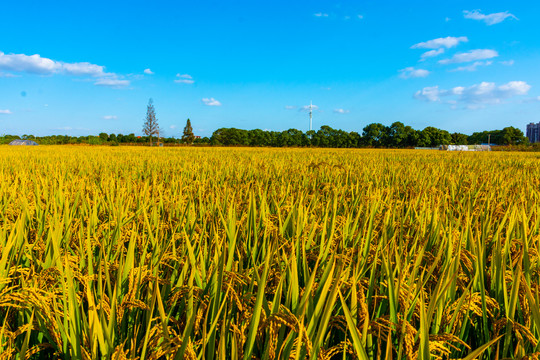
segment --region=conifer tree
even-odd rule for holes
[[[189,117],[187,120],[186,126],[185,126],[183,131],[183,135],[181,139],[182,143],[191,144],[192,144],[195,138]]]
[[[149,136],[150,146],[152,146],[152,135],[159,135],[159,127],[155,112],[155,109],[153,104],[153,100],[150,98],[147,108],[147,112],[145,120],[143,127],[143,133],[147,136]],[[158,140],[159,143],[159,137]]]

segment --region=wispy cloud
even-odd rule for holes
[[[310,106],[311,106],[313,110],[317,110],[320,108],[316,105],[306,105],[301,107],[300,106],[299,111],[301,111],[305,112],[310,110]]]
[[[120,75],[113,73],[107,73],[104,66],[94,64],[87,62],[70,63],[58,61],[43,57],[38,54],[31,55],[21,54],[6,54],[0,51],[0,70],[23,73],[43,75],[53,75],[58,74],[74,76],[89,76],[99,79],[93,84],[104,86],[111,86],[106,84],[114,83],[113,87],[125,87],[131,83],[127,80],[120,80]]]
[[[407,68],[399,70],[400,74],[399,76],[404,79],[415,78],[421,78],[426,77],[431,73],[427,70],[423,69],[416,69],[413,67],[407,67]]]
[[[446,93],[446,90],[440,90],[438,86],[439,85],[430,87],[425,87],[421,90],[418,90],[415,94],[414,96],[416,99],[431,102],[435,102],[440,101],[440,97],[442,92]]]
[[[179,74],[176,74],[177,79],[174,80],[175,83],[192,84],[194,83],[194,81],[191,75],[187,74],[183,74],[177,73]]]
[[[296,109],[297,107],[298,106],[291,105],[287,105],[286,104],[285,109],[290,110]]]
[[[203,98],[201,101],[205,104],[203,105],[210,106],[220,106],[222,105],[221,102],[220,102],[212,97],[213,98]]]
[[[423,61],[427,58],[435,57],[445,52],[445,50],[444,48],[440,48],[436,50],[431,50],[426,52],[421,55],[421,60]]]
[[[20,77],[20,75],[16,75],[11,73],[6,73],[0,72],[0,78],[13,78]]]
[[[437,86],[430,87],[426,87],[416,92],[414,96],[417,99],[429,102],[440,102],[454,105],[461,104],[466,104],[470,109],[472,104],[475,109],[490,104],[500,104],[505,100],[513,97],[527,95],[531,87],[530,85],[523,81],[511,81],[498,86],[492,82],[484,82],[467,87],[458,86],[448,90],[441,89]]]
[[[13,112],[8,109],[0,109],[0,114],[13,114],[11,113]]]
[[[124,80],[113,77],[109,77],[111,78],[102,78],[97,80],[94,84],[94,85],[113,88],[117,89],[124,88],[130,85],[130,81],[128,80]]]
[[[350,113],[350,110],[339,108],[338,109],[334,109],[334,113],[341,114],[346,114]]]
[[[440,64],[447,64],[462,63],[480,60],[490,59],[498,56],[498,52],[494,50],[488,49],[476,49],[468,52],[455,54],[452,58],[448,59],[444,59],[439,61]]]
[[[318,12],[320,13],[315,13],[314,16],[317,17],[326,17],[330,16],[326,13]]]
[[[444,38],[438,38],[434,39],[424,42],[418,43],[410,47],[413,49],[437,49],[445,47],[446,48],[451,48],[457,46],[461,42],[468,42],[468,38],[464,36],[458,37],[453,37],[449,36]]]
[[[505,19],[510,18],[517,20],[520,20],[516,16],[508,12],[508,11],[489,14],[484,14],[479,10],[467,11],[469,10],[463,10],[464,18],[476,20],[483,21],[490,26],[504,21]]]
[[[60,63],[62,71],[69,75],[82,76],[89,76],[100,77],[107,76],[111,76],[114,74],[107,74],[104,70],[104,66],[97,65],[86,62],[81,62],[79,63]]]
[[[514,63],[514,60],[509,60],[507,61],[500,61],[501,64],[506,66],[510,66],[514,65],[515,61]]]
[[[491,64],[494,62],[490,61],[477,61],[472,64],[467,66],[462,66],[455,69],[449,70],[452,72],[466,71],[471,72],[476,71],[478,67],[487,66],[493,65]]]
[[[526,99],[522,102],[527,103],[533,103],[540,102],[540,96],[536,96],[528,99]]]
[[[154,73],[150,68],[148,68],[144,70],[144,74],[151,75],[155,74]]]
[[[178,127],[175,125],[170,125],[169,128],[171,129],[175,129]]]
[[[108,120],[114,120],[118,118],[116,115],[105,115],[104,117],[103,115],[103,119]]]

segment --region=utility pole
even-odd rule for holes
[[[488,146],[490,146],[490,138],[491,134],[488,134]]]
[[[311,132],[312,128],[312,110],[313,108],[312,101],[310,101],[310,108],[309,112],[310,124],[309,129]]]

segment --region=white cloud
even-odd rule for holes
[[[471,72],[476,71],[478,67],[484,66],[488,66],[492,65],[493,62],[491,61],[477,61],[472,64],[467,66],[465,66],[459,67],[450,71],[452,72],[465,71]]]
[[[437,56],[445,52],[445,50],[444,48],[440,48],[436,50],[430,50],[426,52],[421,55],[421,59],[422,61],[426,59],[427,58],[429,58]]]
[[[334,113],[343,114],[351,113],[350,112],[350,110],[343,109],[339,108],[340,109],[334,109]]]
[[[497,51],[489,49],[476,49],[463,53],[459,53],[455,54],[452,58],[448,59],[440,60],[439,63],[442,64],[448,64],[469,62],[473,61],[489,59],[496,57],[499,55]]]
[[[435,39],[424,42],[418,43],[410,47],[413,49],[419,48],[420,49],[438,49],[443,47],[450,48],[456,46],[461,42],[468,42],[468,38],[464,36],[459,37],[455,37],[447,36],[449,37]]]
[[[103,119],[108,120],[114,120],[118,118],[116,115],[105,115],[104,117],[103,115]]]
[[[0,109],[0,114],[12,114],[12,112],[8,109]]]
[[[154,73],[155,72],[151,71],[152,70],[148,68],[144,70],[144,73],[148,75],[153,75]]]
[[[221,106],[222,104],[217,100],[212,97],[213,98],[203,98],[202,101],[206,106]]]
[[[296,106],[292,105],[287,105],[286,104],[285,109],[289,110],[296,109]]]
[[[448,90],[441,89],[437,86],[430,87],[426,87],[416,92],[414,96],[417,99],[429,102],[442,102],[453,105],[458,104],[465,104],[469,108],[478,108],[488,104],[500,104],[506,99],[518,96],[527,95],[531,87],[530,85],[523,81],[512,81],[498,86],[492,82],[484,82],[467,87],[458,86]],[[442,98],[448,99],[443,102]]]
[[[304,105],[306,106],[302,106],[299,110],[300,111],[305,111],[309,112],[310,110],[310,105]],[[311,105],[311,106],[313,110],[317,110],[320,108],[316,105]]]
[[[399,69],[400,74],[399,76],[404,79],[413,78],[427,77],[430,73],[428,70],[422,69],[416,69],[413,67],[407,67],[407,68],[400,70]]]
[[[130,81],[128,80],[122,80],[115,77],[109,77],[105,78],[102,78],[97,80],[94,84],[94,85],[113,88],[117,89],[122,88],[124,88],[130,85]]]
[[[440,101],[441,89],[440,91],[438,86],[434,86],[432,87],[425,87],[421,90],[417,91],[414,96],[417,99],[426,101],[431,102],[436,102]]]
[[[315,13],[314,16],[317,17],[326,17],[330,16],[326,13],[318,12],[320,13]]]
[[[522,95],[526,95],[530,89],[532,87],[523,81],[511,81],[506,84],[499,86],[499,89],[504,92],[509,94]]]
[[[169,128],[171,129],[175,129],[178,127],[175,125],[170,125]]]
[[[60,71],[62,67],[60,63],[47,58],[43,58],[37,54],[28,56],[24,54],[6,54],[0,51],[0,69],[7,70],[7,71],[24,72],[39,74],[52,74]]]
[[[512,14],[507,11],[503,12],[488,14],[484,14],[479,10],[467,11],[469,10],[463,10],[464,18],[469,19],[484,21],[488,25],[493,25],[501,22],[508,18],[512,18],[518,20],[516,16]]]
[[[187,74],[181,74],[180,73],[176,74],[177,79],[174,80],[175,83],[194,84],[194,81],[191,75]]]
[[[86,62],[81,62],[79,63],[61,63],[62,67],[66,74],[78,76],[92,76],[97,77],[110,75],[104,72],[104,67]]]
[[[362,19],[365,17],[361,14],[359,14],[357,15],[358,19]]]
[[[506,66],[510,66],[514,65],[514,60],[509,60],[507,61],[500,61],[501,64]]]
[[[117,74],[105,72],[105,67],[87,62],[82,62],[70,63],[58,61],[43,57],[38,54],[31,55],[19,54],[6,54],[0,51],[0,70],[4,70],[14,72],[44,75],[55,75],[57,74],[75,76],[89,76],[97,78],[95,85],[119,88],[128,86],[131,83],[127,80],[121,80]],[[6,74],[5,77],[13,77],[17,75]]]
[[[67,63],[53,60],[48,58],[42,57],[38,54],[31,55],[19,54],[6,54],[0,51],[0,69],[10,71],[46,75],[59,74],[63,73],[63,74],[79,76],[83,75],[88,76],[96,76],[96,77],[109,75],[104,72],[104,67],[86,62],[72,63]]]

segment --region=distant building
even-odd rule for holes
[[[526,130],[526,135],[529,140],[530,143],[536,143],[540,142],[540,122],[536,124],[532,123],[528,124]]]
[[[35,142],[30,140],[14,140],[10,142],[9,145],[27,145],[34,146],[39,144]]]
[[[491,146],[486,144],[481,144],[483,145],[441,145],[439,149],[441,150],[450,151],[491,151]]]

